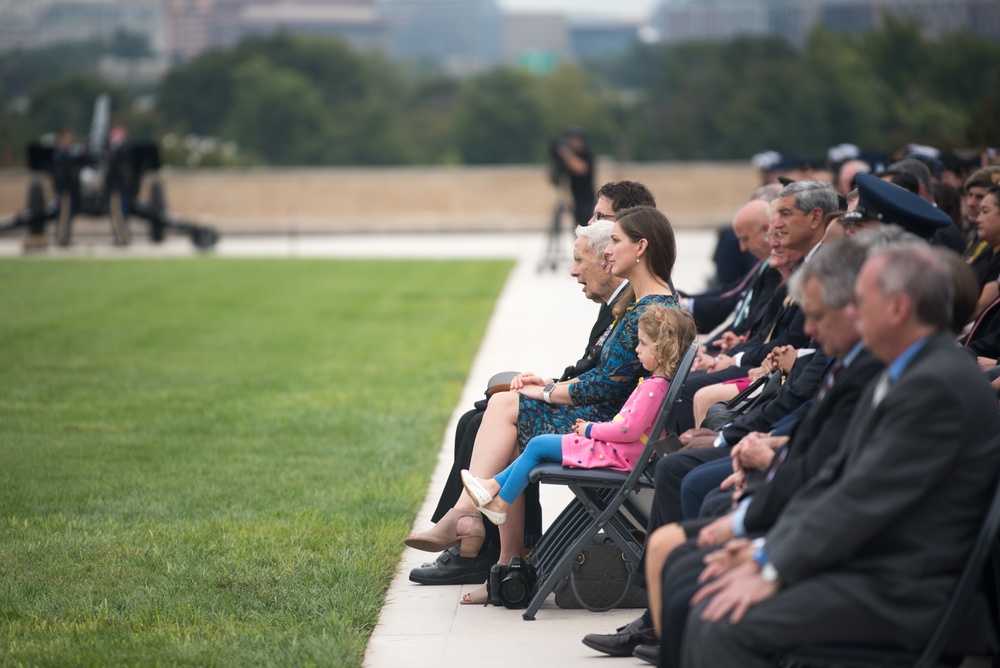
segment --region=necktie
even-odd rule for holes
[[[823,399],[833,386],[843,369],[843,364],[838,360],[833,366],[825,377],[817,398],[821,402]]]
[[[770,267],[766,262],[760,262],[757,270],[753,275],[753,280],[746,289],[735,310],[736,314],[732,323],[733,328],[738,327],[745,321],[749,314],[751,304],[755,287],[763,273]]]
[[[777,471],[788,455],[788,446],[786,445],[779,451],[772,465],[768,471],[765,478],[764,484],[769,484],[775,476]]]
[[[772,324],[771,328],[764,342],[766,343],[770,342],[776,331],[782,314],[792,303],[791,297],[789,296],[783,300],[782,307]]]

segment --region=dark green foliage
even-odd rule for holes
[[[335,39],[282,35],[249,39],[226,51],[210,51],[172,70],[160,83],[153,111],[126,111],[130,94],[115,92],[115,114],[148,136],[192,133],[238,143],[243,161],[275,165],[486,164],[544,162],[548,138],[574,123],[586,126],[594,151],[624,160],[743,159],[762,149],[819,158],[833,145],[849,141],[865,148],[893,151],[912,141],[947,148],[981,144],[990,136],[991,84],[1000,72],[1000,44],[965,34],[946,35],[935,41],[924,37],[916,24],[888,17],[880,31],[857,35],[815,31],[800,50],[775,38],[741,37],[722,43],[684,43],[668,46],[636,45],[632,52],[613,61],[562,66],[543,76],[503,67],[466,80],[449,79],[424,63],[392,63],[377,53],[357,52]],[[64,77],[68,67],[34,55],[21,65],[10,57],[0,57],[0,81],[29,94],[31,114],[22,116],[8,108],[0,112],[0,146],[20,155],[24,144],[7,138],[53,130],[56,117],[80,117],[78,101],[109,85],[91,78],[59,78],[54,84],[44,65]],[[131,49],[139,47],[123,37],[117,47]],[[92,66],[95,59],[81,51],[80,62]],[[53,100],[54,92],[71,100]]]
[[[111,108],[118,111],[129,108],[135,94],[120,86],[111,85],[95,76],[87,74],[71,74],[62,79],[37,87],[32,94],[29,121],[38,133],[55,130],[66,124],[81,138],[85,138],[89,132],[96,98],[103,93],[109,94],[111,101]]]
[[[456,127],[456,141],[460,155],[469,164],[508,163],[523,162],[538,155],[541,148],[537,132],[544,122],[538,99],[533,94],[534,79],[529,73],[508,69],[500,69],[470,82],[457,112]]]

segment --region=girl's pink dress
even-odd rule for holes
[[[572,433],[564,435],[562,439],[563,465],[574,468],[608,468],[621,471],[630,471],[641,454],[649,437],[649,432],[661,407],[670,382],[663,377],[653,376],[640,382],[620,411],[611,421],[593,424],[589,438]]]

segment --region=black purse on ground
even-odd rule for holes
[[[556,606],[566,609],[577,609],[584,608],[593,612],[602,612],[617,608],[644,608],[648,606],[647,592],[633,583],[637,567],[626,559],[622,551],[610,537],[601,534],[594,538],[578,556],[569,573],[554,589]]]

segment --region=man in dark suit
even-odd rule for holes
[[[57,141],[53,153],[52,175],[54,188],[58,204],[58,218],[56,228],[56,240],[59,246],[67,246],[71,245],[73,219],[79,210],[81,201],[80,180],[80,171],[85,159],[82,147],[75,142],[73,132],[67,127],[62,127],[57,134]]]
[[[707,568],[704,577],[715,577],[693,597],[683,644],[683,664],[692,668],[724,666],[771,666],[771,655],[807,643],[892,645],[907,649],[920,648],[939,618],[977,534],[994,487],[1000,463],[1000,422],[995,397],[973,360],[957,348],[949,332],[953,286],[948,266],[928,248],[910,245],[875,253],[864,265],[856,285],[856,311],[862,338],[868,350],[888,367],[866,390],[837,451],[791,500],[761,543],[731,542]],[[964,625],[955,650],[991,654],[996,648],[996,635],[986,619],[972,618]]]
[[[682,613],[686,613],[692,590],[682,600],[673,587],[661,583],[660,574],[668,554],[706,524],[703,541],[715,544],[734,536],[745,535],[744,525],[757,528],[765,521],[761,516],[771,513],[814,473],[836,447],[862,390],[881,367],[881,363],[862,349],[855,321],[850,317],[849,306],[854,294],[854,281],[865,259],[867,250],[852,239],[826,246],[791,279],[791,290],[806,317],[805,330],[823,347],[805,364],[812,368],[814,358],[819,363],[808,409],[795,429],[783,452],[779,451],[767,473],[749,481],[748,493],[743,495],[739,513],[709,524],[709,519],[677,524],[681,519],[679,493],[680,479],[669,475],[670,467],[660,469],[666,460],[706,451],[726,458],[728,471],[732,472],[728,447],[672,454],[657,464],[657,484],[645,556],[651,608],[644,624],[639,619],[632,623],[649,629],[656,620],[657,633],[634,634],[630,637],[590,635],[583,642],[599,651],[616,650],[622,655],[633,652],[647,658],[657,653],[657,635],[661,635],[668,665],[677,665],[684,615],[660,625],[661,591],[671,594],[671,602],[679,601]],[[788,406],[783,413],[771,413],[774,421],[786,418],[798,407]],[[694,575],[700,572],[702,552],[695,563]],[[676,608],[663,602],[664,615]],[[761,431],[771,430],[769,422]],[[787,390],[791,380],[781,390]]]
[[[734,337],[744,336],[749,329],[750,324],[766,306],[771,296],[781,281],[780,274],[769,266],[770,247],[767,239],[768,219],[768,203],[761,200],[752,200],[739,209],[732,221],[732,229],[739,243],[740,250],[753,255],[759,260],[748,273],[734,285],[693,295],[685,295],[682,303],[695,317],[699,333],[704,334],[711,332],[729,320],[728,332]]]
[[[680,648],[691,595],[698,589],[697,578],[703,568],[703,557],[731,538],[761,534],[771,527],[790,498],[813,477],[838,449],[847,425],[865,388],[884,367],[883,363],[863,348],[850,304],[853,300],[854,282],[867,254],[866,248],[854,240],[846,239],[826,244],[792,281],[792,292],[806,316],[806,328],[822,346],[828,360],[817,395],[809,404],[784,447],[775,452],[769,465],[759,472],[748,472],[746,485],[736,510],[714,520],[698,518],[652,535],[647,543],[647,579],[660,594],[650,598],[663,648],[660,666],[679,666]],[[690,538],[684,546],[675,547],[686,538]]]
[[[109,141],[104,184],[104,195],[106,199],[112,227],[114,245],[123,246],[130,244],[130,236],[128,220],[131,203],[130,199],[135,178],[132,172],[131,156],[127,142],[127,129],[121,125],[115,125],[109,132]]]
[[[570,380],[596,366],[605,336],[613,321],[611,305],[625,284],[606,271],[603,255],[617,211],[641,205],[655,206],[655,198],[643,184],[630,181],[608,182],[600,188],[590,225],[577,229],[578,237],[574,245],[572,274],[579,282],[586,297],[602,305],[591,332],[583,358],[565,369],[560,380]],[[411,570],[410,580],[422,584],[481,584],[488,578],[490,569],[499,557],[499,534],[494,524],[486,522],[486,540],[476,557],[460,556],[460,547],[447,549],[433,562]],[[431,520],[437,522],[464,492],[459,472],[469,467],[475,440],[488,402],[481,400],[460,418],[456,427],[454,462]],[[541,535],[541,510],[538,500],[537,485],[531,485],[525,491],[526,513],[526,534]]]
[[[709,385],[747,376],[749,370],[760,365],[774,348],[785,345],[800,348],[809,340],[803,333],[803,318],[797,305],[788,298],[783,284],[776,291],[760,324],[751,326],[750,335],[746,340],[726,349],[725,354],[716,356],[700,355],[681,392],[681,399],[676,410],[678,430],[682,432],[695,427],[693,409],[693,397],[698,390]],[[825,216],[836,210],[839,202],[830,183],[811,180],[794,182],[784,187],[771,205],[772,213],[768,223],[773,265],[775,253],[784,253],[807,262],[812,253],[819,247],[825,232]]]

